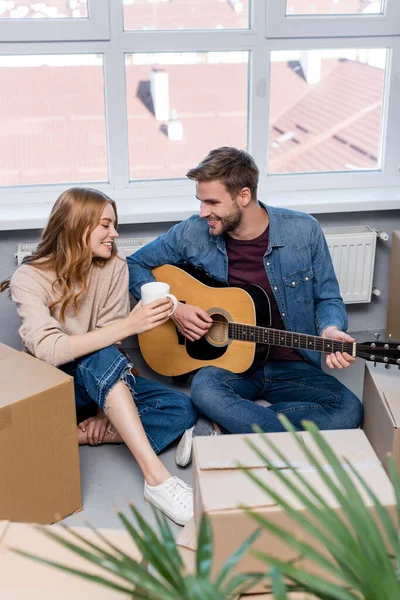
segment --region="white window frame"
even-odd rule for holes
[[[391,27],[382,34],[368,37],[348,36],[330,37],[297,35],[295,39],[284,37],[267,37],[265,25],[268,8],[286,5],[284,0],[253,0],[249,29],[154,31],[124,31],[122,1],[119,10],[112,9],[108,23],[110,31],[109,39],[86,39],[82,41],[73,37],[65,41],[49,42],[42,39],[30,42],[0,43],[0,54],[19,55],[30,54],[103,53],[108,166],[109,183],[79,182],[80,186],[88,185],[102,190],[117,201],[121,223],[171,222],[183,219],[198,210],[198,202],[195,198],[193,182],[184,179],[129,181],[129,169],[125,61],[125,54],[149,52],[222,51],[244,50],[249,52],[248,150],[254,157],[260,169],[259,199],[268,203],[318,213],[342,211],[384,210],[400,208],[400,112],[397,108],[400,104],[400,31],[393,35]],[[381,170],[359,172],[267,175],[269,114],[270,62],[271,51],[336,48],[389,48],[386,75],[387,94],[384,101],[382,142],[384,150]],[[44,225],[55,199],[70,184],[12,187],[0,187],[0,230],[39,228]],[[332,27],[340,27],[336,17],[328,17]],[[93,0],[103,4],[107,0]]]
[[[286,0],[269,0],[266,18],[266,34],[268,38],[328,37],[361,36],[378,36],[399,35],[400,4],[395,0],[382,0],[383,4],[380,14],[312,15],[286,15]]]
[[[41,42],[81,40],[105,40],[110,38],[109,5],[109,0],[87,0],[88,17],[78,18],[42,18],[38,19],[28,18],[17,19],[11,18],[0,18],[0,40],[3,42]]]

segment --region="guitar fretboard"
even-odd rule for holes
[[[327,338],[281,330],[228,322],[228,335],[230,339],[247,341],[262,344],[319,351],[324,353],[343,352],[353,355],[354,343],[334,340]]]

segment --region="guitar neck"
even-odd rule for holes
[[[333,352],[346,352],[353,356],[357,356],[356,347],[356,343],[346,342],[310,335],[275,329],[229,322],[228,327],[228,335],[230,339],[235,340],[249,341],[254,343],[261,344],[316,351],[329,354]]]

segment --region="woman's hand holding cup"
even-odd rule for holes
[[[144,305],[141,299],[130,313],[127,318],[130,335],[140,334],[150,330],[166,322],[169,318],[174,307],[172,299],[168,297],[165,297]]]
[[[142,298],[131,312],[128,318],[130,325],[134,330],[130,335],[143,333],[165,323],[168,319],[175,311],[178,306],[178,301],[175,296],[170,293],[170,286],[162,282],[151,282],[141,286],[141,294]]]

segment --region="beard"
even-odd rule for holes
[[[221,217],[216,221],[220,223],[220,231],[215,231],[212,229],[210,229],[210,233],[215,236],[219,235],[223,235],[235,230],[241,225],[243,219],[243,215],[238,205],[235,210],[231,214],[227,216]]]

